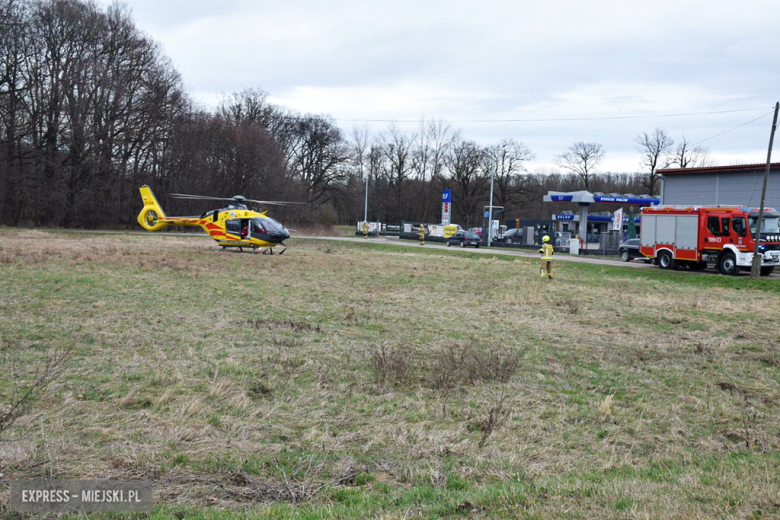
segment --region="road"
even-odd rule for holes
[[[417,241],[403,240],[393,237],[383,237],[366,239],[358,237],[292,237],[295,238],[314,239],[363,243],[384,244],[414,248],[439,249],[448,249],[445,244],[433,242],[426,242],[425,246],[421,246]],[[644,268],[655,267],[644,262],[636,261],[625,263],[617,259],[596,258],[564,254],[555,255],[555,261],[587,263],[598,265],[620,265],[625,267]],[[468,248],[468,251],[480,254],[501,255],[539,259],[539,254],[534,251],[501,247],[497,248],[482,248]]]

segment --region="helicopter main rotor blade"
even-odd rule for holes
[[[258,204],[267,205],[307,205],[307,203],[299,202],[274,201],[264,201],[249,199],[245,199],[246,202],[250,202]]]
[[[175,198],[191,200],[209,200],[230,201],[234,198],[225,198],[205,196],[194,195],[182,194],[168,194],[172,197]]]
[[[297,202],[275,201],[264,201],[244,198],[238,199],[235,197],[226,198],[185,194],[171,193],[173,194],[169,194],[171,197],[185,200],[206,200],[229,201],[233,201],[243,203],[249,202],[264,205],[305,205],[308,203]]]

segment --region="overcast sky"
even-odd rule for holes
[[[702,141],[769,113],[780,96],[780,0],[637,1],[625,0],[464,1],[366,1],[128,0],[138,26],[159,42],[180,72],[190,94],[206,106],[214,106],[221,95],[256,87],[269,93],[269,101],[301,112],[330,115],[347,132],[357,123],[348,120],[393,120],[446,119],[465,137],[487,145],[509,137],[525,143],[537,154],[529,170],[551,168],[555,157],[576,141],[600,142],[608,152],[599,171],[638,171],[640,158],[633,140],[639,132],[662,127],[676,140]],[[717,164],[765,162],[772,115],[704,142]],[[485,123],[467,122],[480,120],[588,118],[650,116],[642,119]],[[736,112],[675,117],[660,115],[720,111]],[[370,125],[379,133],[388,125],[379,121]]]

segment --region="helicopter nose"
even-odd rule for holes
[[[289,238],[290,238],[290,236],[289,232],[285,229],[286,230],[279,232],[269,234],[271,238],[280,242],[281,242]]]

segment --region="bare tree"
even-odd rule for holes
[[[495,194],[498,204],[506,207],[514,201],[516,196],[524,190],[519,178],[521,173],[526,171],[524,163],[536,157],[532,151],[524,144],[513,139],[504,139],[496,145],[488,147],[486,151],[486,155],[489,161],[496,165],[495,186]]]
[[[370,138],[370,129],[367,124],[361,127],[357,126],[353,127],[351,136],[352,138],[351,146],[352,150],[351,156],[354,172],[360,180],[365,180],[368,173],[369,167],[368,163],[370,150],[369,146]]]
[[[402,196],[403,191],[408,187],[413,173],[413,159],[412,155],[413,145],[417,135],[406,135],[396,123],[390,123],[386,132],[382,134],[383,170],[383,176],[395,196],[396,210],[398,217],[405,218]]]
[[[606,153],[601,144],[593,143],[576,142],[569,148],[567,152],[556,157],[554,162],[560,167],[577,174],[584,184],[586,191],[590,188],[590,178],[599,162],[602,160]]]
[[[692,146],[684,136],[671,156],[670,164],[678,165],[681,168],[695,168],[709,165],[711,161],[706,148]]]
[[[654,132],[650,134],[643,132],[636,137],[634,141],[640,146],[639,150],[643,155],[643,160],[642,164],[647,170],[647,174],[645,185],[650,195],[655,195],[656,191],[656,187],[659,176],[656,171],[669,165],[669,160],[668,153],[674,142],[662,129],[656,128]]]
[[[328,202],[331,190],[336,189],[346,177],[345,166],[350,156],[350,152],[340,130],[334,124],[332,120],[318,116],[307,116],[297,121],[294,134],[296,138],[290,150],[290,159],[292,172],[303,182],[307,189],[309,202]]]
[[[430,140],[432,148],[431,163],[431,173],[430,177],[432,180],[441,179],[445,168],[445,159],[448,152],[452,146],[459,138],[459,131],[453,129],[449,123],[439,120],[433,120],[428,123],[427,130],[430,136]]]
[[[419,130],[415,135],[415,139],[411,156],[412,158],[412,167],[413,177],[415,180],[424,181],[429,177],[429,172],[431,165],[432,148],[430,143],[431,137],[429,134],[426,122],[424,120],[420,123]]]
[[[457,134],[453,131],[448,122],[433,120],[427,121],[423,120],[420,124],[412,155],[412,166],[414,182],[419,185],[419,189],[415,189],[410,202],[420,209],[419,219],[428,221],[437,218],[441,196],[437,190],[440,186],[445,168],[445,156]]]
[[[19,196],[24,179],[23,171],[24,139],[29,136],[29,121],[25,116],[24,106],[26,97],[29,100],[29,84],[24,81],[24,62],[30,46],[30,39],[25,27],[25,20],[28,15],[26,7],[15,0],[4,0],[0,6],[0,188],[0,192],[5,192],[0,198],[0,221],[15,224],[19,223],[21,200]]]
[[[489,173],[485,159],[486,154],[485,150],[474,142],[458,140],[454,143],[447,157],[447,164],[454,186],[454,199],[453,210],[456,216],[468,225],[476,216],[478,208],[487,197],[487,188]]]
[[[351,133],[352,140],[349,145],[351,151],[350,163],[352,179],[350,181],[356,183],[358,188],[358,192],[354,198],[356,199],[354,206],[359,207],[357,201],[368,195],[370,164],[370,127],[366,124],[362,126],[354,126]],[[363,217],[365,213],[355,212]]]
[[[446,154],[453,142],[457,137],[457,132],[453,131],[449,123],[435,120],[427,121],[423,120],[416,135],[415,149],[413,155],[413,168],[416,180],[428,180],[441,176],[444,169],[444,159]]]
[[[228,96],[223,96],[220,100],[218,108],[218,113],[227,120],[237,124],[247,121],[257,122],[268,128],[272,117],[273,109],[266,101],[267,93],[259,89],[250,88],[238,93],[234,93]]]

